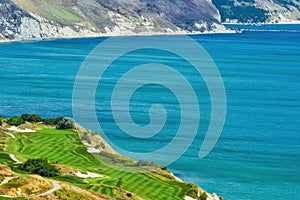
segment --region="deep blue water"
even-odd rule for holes
[[[227,112],[225,124],[221,137],[214,149],[205,159],[198,159],[198,152],[207,129],[210,117],[210,100],[208,96],[207,89],[202,79],[195,77],[194,71],[189,71],[185,64],[178,68],[193,84],[197,84],[196,93],[200,101],[201,121],[197,136],[188,151],[177,161],[169,167],[176,175],[186,181],[195,182],[210,192],[215,192],[227,199],[299,199],[300,193],[300,57],[300,26],[293,25],[288,31],[276,32],[247,31],[242,34],[223,34],[190,36],[205,48],[215,62],[222,76],[226,90],[227,98]],[[95,38],[93,39],[66,39],[49,41],[6,43],[0,44],[0,114],[6,117],[28,113],[35,113],[44,117],[67,116],[72,116],[72,95],[73,85],[80,65],[92,49],[105,38]],[[152,103],[163,104],[169,114],[166,126],[159,135],[148,140],[138,140],[123,134],[115,125],[110,113],[109,96],[110,83],[122,73],[123,68],[121,67],[115,72],[109,72],[105,74],[108,79],[103,83],[109,86],[101,92],[97,90],[96,99],[96,106],[97,114],[105,132],[114,143],[130,151],[143,152],[152,151],[166,145],[175,134],[178,128],[178,102],[173,94],[165,88],[157,85],[148,85],[138,90],[132,97],[130,108],[133,120],[140,125],[149,123],[148,110]],[[170,65],[181,61],[163,52],[148,52],[139,52],[132,57],[125,57],[118,65],[137,63],[149,56],[153,56],[156,60],[168,60]],[[272,26],[272,29],[283,30],[284,26]]]

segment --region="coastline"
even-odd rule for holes
[[[256,26],[271,25],[300,25],[300,21],[289,21],[291,22],[286,22],[270,23],[262,23],[256,24],[250,23],[246,23],[230,22],[224,22],[221,24],[226,25],[251,25]]]
[[[11,40],[7,39],[0,39],[0,44],[3,43],[19,42],[34,41],[45,41],[49,40],[66,39],[73,39],[88,38],[92,38],[113,37],[131,37],[142,36],[140,37],[146,36],[144,37],[151,36],[166,36],[187,35],[197,35],[218,34],[236,34],[237,32],[236,30],[226,29],[223,30],[198,32],[187,32],[183,31],[171,32],[164,33],[166,32],[147,32],[135,33],[131,32],[125,33],[111,33],[105,34],[101,33],[97,34],[79,35],[66,36],[62,37],[47,37],[35,39],[34,38],[20,39],[15,39]]]

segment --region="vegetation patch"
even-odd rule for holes
[[[48,163],[48,161],[49,160],[40,158],[38,159],[29,159],[18,167],[19,169],[33,174],[37,174],[42,176],[51,177],[58,176],[59,174],[59,170],[54,166]]]
[[[25,124],[25,121],[23,119],[16,116],[15,116],[11,118],[10,117],[7,121],[6,119],[6,123],[12,126],[18,126],[22,124]]]

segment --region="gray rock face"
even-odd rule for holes
[[[2,37],[2,38],[13,39],[24,39],[37,38],[41,37],[41,32],[38,20],[19,8],[9,0],[0,0],[0,33]]]

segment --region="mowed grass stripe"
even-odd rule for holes
[[[105,175],[107,177],[103,179],[89,180],[94,184],[106,184],[115,187],[120,178],[122,178],[122,183],[121,188],[138,195],[145,199],[154,200],[172,200],[183,199],[185,193],[183,192],[187,187],[183,184],[177,184],[179,183],[151,173],[137,173],[120,170],[118,167],[111,167],[98,160],[92,155],[88,153],[86,147],[82,144],[78,135],[72,131],[60,131],[53,128],[48,128],[32,133],[15,133],[17,139],[9,139],[6,152],[13,153],[24,160],[30,158],[38,158],[42,157],[47,158],[50,162],[54,162],[79,169],[83,171],[91,171]],[[69,182],[84,188],[86,188],[107,195],[113,195],[113,190],[108,186],[93,185],[92,187],[81,183],[73,182],[71,178]]]

